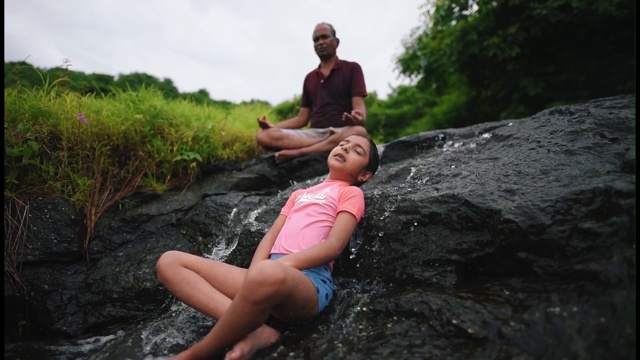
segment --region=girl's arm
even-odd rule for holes
[[[251,264],[253,264],[258,261],[265,260],[269,258],[270,252],[273,245],[287,218],[286,216],[280,214],[276,219],[271,227],[264,236],[258,245],[255,251],[252,259]]]
[[[340,211],[337,216],[334,224],[326,240],[312,247],[296,253],[281,257],[277,260],[300,270],[312,268],[326,264],[338,258],[348,243],[358,223],[356,217],[352,214],[346,211]]]

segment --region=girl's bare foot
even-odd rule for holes
[[[268,346],[276,342],[280,336],[280,333],[276,330],[266,325],[263,325],[257,329],[235,344],[231,350],[226,353],[225,360],[247,360],[259,350]]]

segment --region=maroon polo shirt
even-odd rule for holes
[[[341,119],[344,112],[350,113],[352,110],[352,98],[358,96],[365,98],[367,94],[363,73],[361,67],[358,63],[337,59],[337,60],[328,76],[325,79],[320,70],[320,66],[309,73],[305,77],[301,102],[301,107],[305,107],[310,109],[310,128],[342,127],[348,125]]]

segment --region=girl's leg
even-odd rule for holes
[[[170,291],[184,303],[205,314],[215,319],[219,319],[231,303],[231,298],[235,297],[240,288],[247,270],[243,268],[236,267],[225,263],[178,251],[168,251],[161,256],[156,265],[158,280]],[[250,342],[254,344],[266,344],[275,342],[281,334],[271,327],[263,325],[244,339],[245,343]]]
[[[246,359],[253,355],[257,350],[270,344],[264,342],[261,336],[265,327],[260,328],[270,314],[280,319],[292,319],[307,318],[317,315],[318,307],[317,292],[312,282],[300,271],[277,261],[266,260],[256,264],[248,270],[241,287],[232,302],[210,332],[206,335],[204,339],[177,356],[176,359],[200,359],[222,351],[225,347],[235,344],[233,348],[227,355],[227,359]]]
[[[169,291],[186,304],[203,313],[215,319],[219,319],[231,303],[231,299],[235,297],[239,290],[247,271],[246,269],[230,265],[225,263],[178,251],[167,251],[158,259],[156,266],[157,278]]]

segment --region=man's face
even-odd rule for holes
[[[313,33],[312,39],[314,43],[314,48],[316,53],[320,59],[327,59],[332,57],[336,54],[336,50],[338,45],[338,39],[332,36],[331,28],[327,25],[321,24],[316,27]]]

